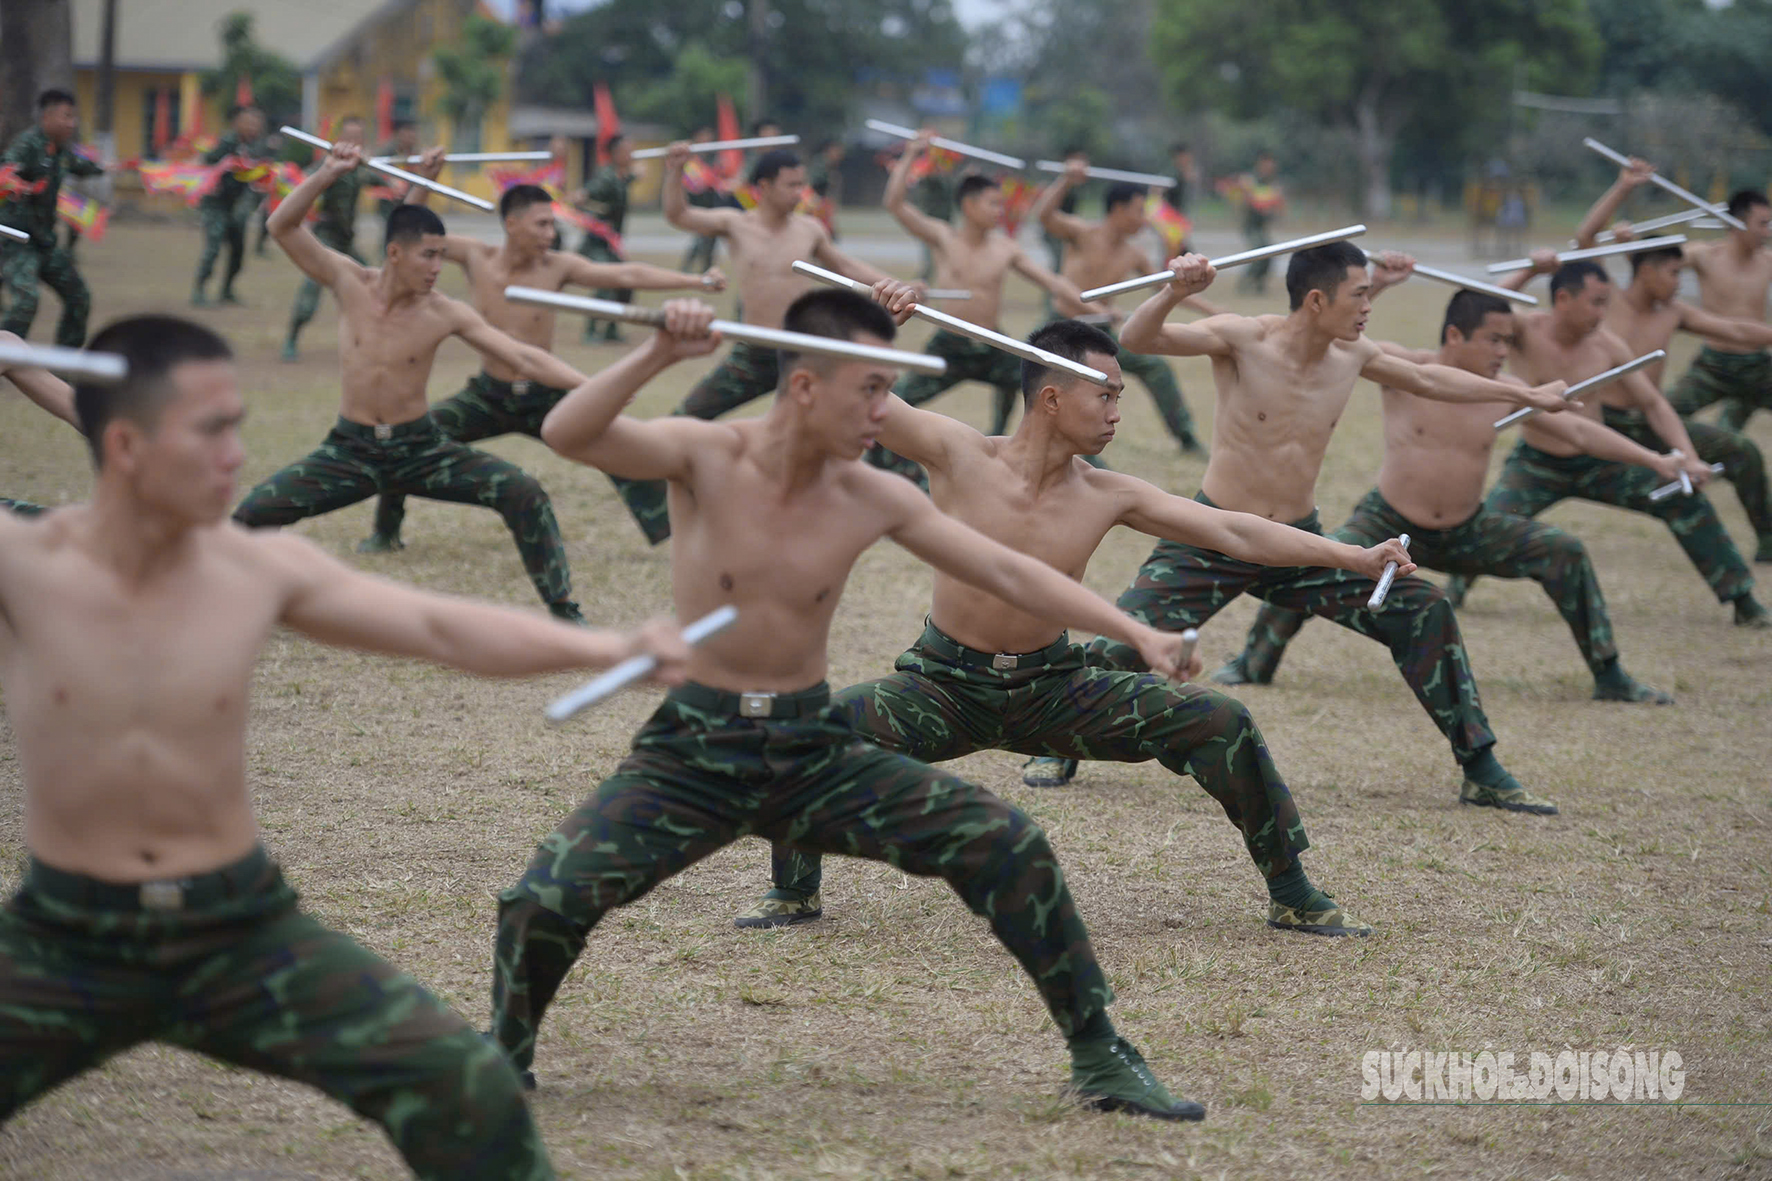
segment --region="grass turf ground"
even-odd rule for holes
[[[1033,813],[1052,835],[1119,998],[1112,1016],[1172,1088],[1209,1106],[1204,1126],[1175,1126],[1082,1112],[1057,1099],[1066,1055],[1029,982],[943,885],[863,862],[832,862],[822,923],[790,931],[741,934],[729,922],[766,884],[767,848],[749,840],[695,867],[601,925],[543,1028],[534,1111],[562,1176],[576,1178],[1421,1176],[1764,1176],[1772,1173],[1772,1105],[1772,1084],[1772,890],[1766,862],[1772,839],[1772,639],[1734,629],[1660,523],[1593,505],[1563,504],[1547,515],[1586,540],[1603,580],[1626,667],[1680,698],[1673,708],[1595,704],[1573,641],[1536,585],[1484,580],[1460,618],[1505,765],[1564,809],[1549,820],[1460,808],[1454,762],[1379,646],[1318,622],[1294,645],[1275,686],[1244,691],[1309,826],[1309,872],[1378,930],[1360,942],[1291,937],[1264,927],[1265,896],[1234,831],[1198,786],[1155,765],[1091,765],[1064,791],[1023,788],[1014,756],[987,752],[956,765]],[[251,785],[268,844],[316,914],[417,975],[479,1026],[486,1020],[494,894],[514,879],[537,841],[618,761],[656,695],[631,693],[558,730],[544,726],[539,707],[574,678],[502,684],[277,638],[261,662],[251,723]],[[42,1098],[0,1131],[0,1178],[387,1177],[403,1173],[377,1130],[312,1092],[148,1045]],[[1360,1106],[1360,1060],[1366,1050],[1616,1049],[1680,1051],[1686,1107]],[[317,443],[337,412],[336,331],[330,302],[306,335],[301,365],[276,360],[296,277],[284,259],[252,260],[240,288],[252,307],[197,313],[237,345],[251,413],[243,488]],[[486,444],[543,479],[566,531],[578,595],[595,621],[629,625],[668,606],[668,552],[647,549],[600,474],[568,465],[526,438]],[[404,554],[351,560],[417,584],[536,606],[503,524],[490,511],[411,501]],[[860,561],[832,630],[832,683],[879,676],[921,627],[930,575],[907,554],[883,544]],[[106,243],[80,247],[100,322],[125,312],[180,306],[197,242],[187,227],[117,225]],[[83,496],[88,482],[81,444],[67,429],[12,398],[0,406],[0,492],[55,503]],[[1381,444],[1377,391],[1361,387],[1330,450],[1318,494],[1326,523],[1336,524],[1375,478]],[[1110,463],[1185,495],[1199,485],[1135,385]],[[1372,332],[1418,346],[1434,340],[1447,291],[1420,281],[1379,301]],[[18,881],[22,789],[10,734],[0,739],[0,889]],[[1127,584],[1150,543],[1116,530],[1091,566],[1088,583],[1111,598]],[[367,504],[298,527],[339,555],[369,530]],[[1208,669],[1237,647],[1256,604],[1240,600],[1204,631]],[[664,413],[712,361],[681,366],[639,397],[637,414]],[[475,360],[452,344],[436,365],[434,396],[455,391]],[[1176,362],[1195,414],[1212,419],[1207,366]],[[588,369],[613,358],[561,321],[562,355]],[[965,386],[936,406],[983,426],[988,393]],[[1013,287],[1005,327],[1025,333],[1040,311],[1031,289]],[[1726,488],[1712,496],[1739,545],[1752,546],[1740,507]],[[1229,281],[1213,296],[1242,311],[1272,310],[1234,295]]]

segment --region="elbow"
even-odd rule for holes
[[[568,425],[561,415],[558,406],[544,417],[540,430],[541,441],[553,451],[564,456],[568,455],[572,442]]]
[[[1146,354],[1154,352],[1157,341],[1155,332],[1147,329],[1147,326],[1134,317],[1124,322],[1119,337],[1119,342],[1123,350],[1136,354]]]

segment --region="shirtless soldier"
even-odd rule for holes
[[[1737,321],[1766,322],[1768,285],[1772,283],[1772,252],[1767,245],[1772,236],[1772,207],[1763,191],[1741,190],[1729,197],[1728,212],[1747,226],[1745,230],[1730,229],[1720,240],[1687,246],[1686,257],[1698,278],[1701,304],[1705,311]],[[1751,348],[1725,336],[1701,332],[1707,343],[1669,397],[1680,414],[1689,416],[1718,400],[1727,402],[1718,421],[1723,427],[1741,432],[1755,410],[1772,409],[1772,358],[1763,347]]]
[[[686,649],[674,627],[649,627],[636,638],[566,626],[537,616],[405,588],[351,570],[296,536],[250,533],[225,521],[243,455],[237,430],[245,411],[228,345],[205,328],[167,316],[125,319],[98,333],[91,347],[125,356],[130,377],[118,387],[80,387],[77,406],[98,468],[93,501],[27,521],[0,519],[0,673],[25,785],[24,839],[32,855],[21,888],[0,916],[0,1121],[57,1085],[144,1041],[158,1040],[314,1086],[380,1124],[417,1175],[429,1179],[542,1179],[554,1176],[507,1061],[418,982],[306,914],[259,842],[244,773],[248,698],[256,657],[279,624],[324,643],[434,661],[484,676],[516,676],[607,665],[642,649],[658,657],[667,677],[680,676]]]
[[[972,173],[959,180],[955,197],[960,216],[958,227],[920,211],[908,200],[912,173],[935,134],[925,129],[900,155],[890,176],[882,203],[902,227],[928,247],[934,260],[935,286],[970,290],[972,299],[942,305],[943,311],[982,327],[1000,332],[1004,281],[1012,270],[1047,292],[1064,315],[1107,309],[1084,305],[1076,285],[1033,261],[1017,241],[1001,230],[1004,197],[996,180]],[[1021,395],[1021,363],[1018,358],[991,345],[942,328],[931,337],[924,350],[947,361],[947,372],[941,375],[907,374],[895,392],[910,406],[922,405],[961,381],[976,380],[995,387],[992,436],[1004,432],[1015,399]]]
[[[459,235],[444,237],[444,258],[463,267],[469,281],[474,305],[489,324],[521,342],[548,352],[553,348],[555,315],[550,308],[508,302],[502,293],[509,284],[559,291],[570,285],[592,288],[666,290],[692,288],[715,291],[724,289],[724,279],[717,270],[694,276],[643,263],[594,261],[584,255],[552,249],[557,233],[551,194],[539,186],[523,184],[505,190],[499,205],[505,236],[502,246]],[[429,412],[442,436],[466,443],[514,432],[539,438],[541,421],[567,390],[522,379],[515,368],[488,354],[484,368],[457,395],[432,405]],[[404,515],[404,496],[385,493],[378,501],[373,535],[358,546],[360,552],[383,552],[402,548],[400,528]],[[637,522],[653,544],[668,535],[668,524],[661,507],[656,519]]]
[[[1654,502],[1648,494],[1664,480],[1647,468],[1582,454],[1580,448],[1548,432],[1536,418],[1522,422],[1521,437],[1484,502],[1488,509],[1532,518],[1565,498],[1577,497],[1650,515],[1665,523],[1720,602],[1732,605],[1735,624],[1753,628],[1772,628],[1772,615],[1754,599],[1752,574],[1705,495],[1676,495]],[[1632,359],[1632,347],[1602,325],[1613,288],[1604,270],[1590,259],[1564,263],[1551,278],[1551,310],[1516,313],[1512,369],[1527,381],[1563,380],[1572,384]],[[1682,467],[1699,487],[1713,475],[1698,455],[1681,419],[1651,380],[1638,371],[1595,390],[1570,411],[1602,422],[1604,407],[1639,413],[1663,446],[1683,453]],[[1450,581],[1447,594],[1461,604],[1476,578],[1459,574]]]
[[[1593,676],[1595,700],[1669,704],[1672,698],[1631,678],[1620,664],[1598,578],[1582,542],[1572,534],[1535,521],[1490,510],[1483,505],[1484,482],[1498,436],[1492,422],[1507,410],[1502,403],[1451,404],[1427,400],[1388,387],[1383,390],[1384,458],[1377,486],[1357,505],[1351,517],[1333,536],[1357,545],[1407,532],[1411,538],[1410,556],[1430,570],[1536,579],[1559,610]],[[1500,376],[1515,329],[1512,306],[1497,296],[1461,289],[1448,302],[1438,353],[1383,343],[1386,352],[1419,364],[1439,363],[1491,378]],[[1677,479],[1679,464],[1580,414],[1563,414],[1533,420],[1545,435],[1564,440],[1581,454],[1648,467],[1664,480]],[[1270,683],[1287,644],[1309,617],[1265,603],[1248,633],[1246,649],[1211,676],[1221,684]],[[1413,260],[1388,255],[1375,273],[1385,278],[1406,273]]]
[[[863,741],[829,699],[826,647],[833,613],[856,558],[886,536],[942,571],[983,588],[1032,615],[1114,636],[1134,646],[1162,674],[1177,674],[1182,641],[1134,623],[1071,578],[944,515],[910,482],[858,462],[886,418],[895,370],[887,365],[783,352],[780,390],[765,416],[717,423],[673,415],[642,422],[619,413],[644,384],[678,358],[707,354],[716,340],[679,325],[676,335],[658,334],[559,404],[544,426],[544,439],[563,455],[626,475],[670,480],[674,599],[686,617],[729,603],[737,607],[738,623],[694,650],[686,684],[672,691],[636,738],[631,756],[540,847],[520,881],[501,895],[494,971],[493,1033],[521,1070],[530,1067],[541,1017],[600,918],[741,836],[756,834],[811,853],[837,853],[888,861],[908,874],[943,877],[1030,973],[1072,1051],[1072,1085],[1090,1104],[1169,1118],[1203,1118],[1203,1107],[1173,1099],[1106,1017],[1111,994],[1049,842],[1028,816],[973,784]],[[885,309],[853,291],[819,289],[786,307],[783,328],[874,345],[890,342],[896,329]],[[695,312],[703,332],[712,309],[680,301],[666,309]]]
[[[1330,935],[1367,934],[1370,929],[1309,883],[1298,856],[1309,845],[1297,809],[1245,705],[1206,687],[1173,683],[1146,673],[1091,668],[1060,626],[938,571],[928,623],[918,642],[898,659],[894,675],[843,690],[833,701],[856,731],[881,747],[933,764],[989,748],[1039,755],[1139,762],[1155,759],[1174,774],[1192,774],[1238,828],[1271,896],[1268,923],[1277,928]],[[1034,332],[1030,344],[1108,373],[1108,389],[1034,362],[1023,362],[1024,417],[1014,437],[986,437],[963,423],[891,400],[879,436],[929,472],[935,507],[983,533],[1078,580],[1106,533],[1116,525],[1220,551],[1262,566],[1339,566],[1376,576],[1393,559],[1406,574],[1413,566],[1399,542],[1379,540],[1369,548],[1346,545],[1249,514],[1224,512],[1164,492],[1129,475],[1096,469],[1080,459],[1111,441],[1119,419],[1120,382],[1113,338],[1091,325],[1060,319]],[[773,888],[758,905],[735,920],[740,927],[776,926],[815,919],[821,912],[819,859],[778,843],[773,852]],[[876,287],[876,298],[902,315],[912,299],[899,283]]]
[[[78,431],[80,425],[74,405],[72,387],[52,373],[40,368],[0,363],[0,377],[4,377],[32,402],[52,415],[68,423]],[[46,511],[44,505],[0,496],[0,509],[24,516],[32,516]],[[0,329],[0,345],[21,345],[26,343],[16,334]]]
[[[1049,184],[1038,196],[1029,215],[1064,244],[1063,275],[1085,291],[1158,270],[1131,240],[1148,225],[1145,189],[1122,182],[1109,187],[1105,199],[1105,217],[1095,224],[1062,209],[1062,198],[1087,180],[1085,158],[1070,158],[1066,172]],[[1170,434],[1177,440],[1183,454],[1204,459],[1207,453],[1195,431],[1192,417],[1170,365],[1163,358],[1136,354],[1122,349],[1119,356],[1121,370],[1138,378],[1150,393]],[[1187,302],[1196,310],[1211,315],[1220,310],[1197,297]]]
[[[758,204],[751,210],[691,206],[682,182],[683,167],[691,157],[687,141],[670,145],[662,184],[665,219],[679,229],[726,239],[739,295],[740,318],[746,323],[779,329],[786,307],[813,283],[792,271],[792,262],[804,259],[870,284],[890,276],[839,251],[820,221],[795,211],[804,192],[806,171],[796,153],[786,149],[765,150],[752,165],[749,179]],[[696,385],[673,413],[711,420],[774,390],[778,381],[777,350],[737,341],[728,356]],[[653,522],[666,510],[666,482],[646,479],[621,486],[624,500],[637,520]],[[892,466],[890,457],[875,453],[876,462]],[[659,537],[669,536],[668,519]]]
[[[1287,273],[1289,316],[1213,316],[1188,325],[1163,322],[1183,298],[1205,288],[1212,274],[1209,264],[1194,254],[1173,260],[1178,278],[1133,312],[1122,329],[1126,346],[1155,353],[1212,357],[1218,398],[1212,452],[1197,500],[1321,532],[1313,501],[1316,481],[1330,437],[1360,377],[1420,396],[1449,401],[1503,402],[1554,411],[1563,408],[1561,381],[1531,390],[1439,364],[1420,365],[1389,354],[1364,335],[1371,284],[1365,254],[1347,243],[1336,243],[1293,254]],[[1366,608],[1375,584],[1370,577],[1329,569],[1265,570],[1201,548],[1163,540],[1118,602],[1133,617],[1167,628],[1197,627],[1246,590],[1265,601],[1322,616],[1386,645],[1404,678],[1448,740],[1464,774],[1460,797],[1463,803],[1543,814],[1555,813],[1555,805],[1530,793],[1499,765],[1451,605],[1423,578],[1397,578],[1381,611]],[[1112,667],[1141,668],[1138,653],[1104,638],[1094,644],[1094,656]]]
[[[487,323],[474,309],[433,290],[444,260],[444,225],[434,212],[420,205],[402,205],[389,215],[384,267],[370,269],[322,245],[302,223],[305,212],[323,189],[359,164],[360,148],[343,142],[279,206],[268,224],[278,243],[304,273],[332,291],[339,306],[343,396],[339,420],[320,448],[256,486],[234,512],[234,519],[250,527],[282,526],[358,503],[376,493],[398,492],[493,508],[505,519],[538,593],[556,616],[575,621],[582,617],[572,598],[564,545],[548,498],[537,481],[507,461],[469,448],[442,434],[427,412],[426,384],[438,346],[455,335],[515,375],[569,388],[584,377],[540,348],[517,341]]]

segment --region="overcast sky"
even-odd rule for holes
[[[1026,0],[950,0],[961,23],[972,26],[992,20],[1015,8]],[[549,13],[575,11],[596,5],[601,0],[547,0]],[[487,0],[490,6],[508,18],[514,7],[514,0]]]

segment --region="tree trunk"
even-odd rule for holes
[[[73,90],[70,0],[5,0],[0,5],[0,142],[8,142],[34,121],[38,93],[50,87]]]
[[[1377,85],[1367,86],[1354,102],[1354,128],[1363,192],[1364,216],[1376,222],[1388,220],[1391,215],[1390,165],[1395,143],[1395,132],[1382,117]]]
[[[747,115],[752,124],[769,116],[768,109],[767,53],[769,34],[768,20],[770,11],[769,0],[748,0],[747,40],[750,60],[747,81]],[[749,133],[741,128],[741,135]]]

